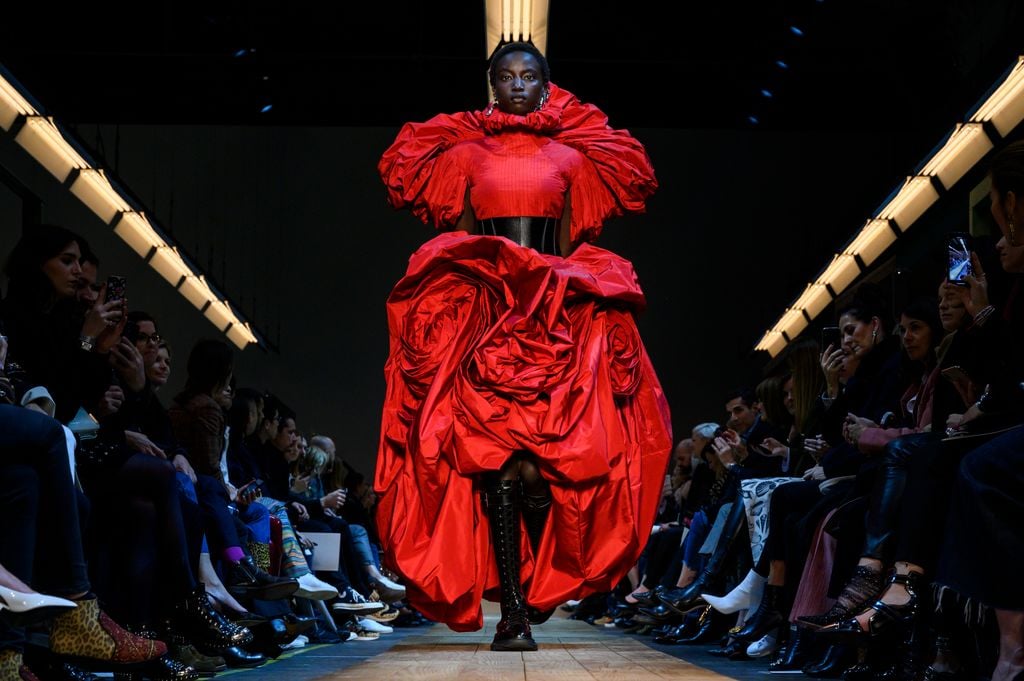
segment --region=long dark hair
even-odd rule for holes
[[[40,224],[26,230],[8,257],[4,270],[9,284],[4,306],[10,314],[41,313],[54,299],[54,291],[52,283],[42,270],[44,263],[60,254],[70,243],[77,243],[83,254],[91,252],[87,243],[81,236],[65,228],[56,225]]]
[[[177,400],[183,402],[199,394],[211,394],[214,388],[225,385],[233,370],[233,350],[224,342],[217,339],[204,339],[197,342],[190,352],[187,364],[187,377],[185,389]]]
[[[945,334],[938,311],[938,300],[926,296],[915,299],[906,305],[901,312],[901,315],[925,323],[929,328],[931,333],[930,346],[930,354],[924,365],[929,369],[935,366],[936,358],[935,352]],[[912,362],[903,350],[903,370],[908,373],[906,377],[912,380],[918,380],[920,376],[920,371],[915,375],[912,365],[917,363]]]

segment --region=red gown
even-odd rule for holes
[[[521,531],[521,576],[528,603],[543,610],[593,592],[611,590],[637,560],[646,543],[659,501],[672,443],[668,405],[637,331],[634,315],[645,303],[630,262],[592,244],[607,217],[643,210],[646,197],[657,187],[650,161],[639,142],[625,131],[610,129],[603,113],[553,85],[548,103],[539,111],[523,116],[483,111],[446,115],[405,126],[378,165],[391,203],[442,229],[454,226],[463,210],[466,190],[477,219],[518,216],[561,217],[567,192],[571,200],[571,235],[575,250],[566,258],[542,254],[501,237],[445,232],[423,245],[411,258],[407,273],[391,293],[387,305],[391,349],[385,368],[387,386],[375,480],[379,500],[376,517],[387,562],[404,578],[411,603],[428,617],[461,632],[482,628],[481,598],[499,599],[498,576],[492,553],[487,512],[481,498],[480,473],[498,470],[517,449],[534,453],[554,499],[537,556]]]

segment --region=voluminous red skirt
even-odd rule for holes
[[[668,406],[637,331],[633,314],[645,303],[630,262],[603,249],[584,244],[567,258],[543,255],[500,237],[471,236],[457,232],[441,234],[418,249],[387,303],[391,350],[385,369],[387,388],[375,482],[379,499],[376,518],[387,563],[404,578],[410,602],[426,616],[461,632],[482,628],[481,598],[498,600],[498,577],[492,554],[487,514],[481,498],[480,473],[498,470],[514,451],[532,451],[552,489],[553,506],[536,556],[521,531],[521,574],[528,603],[544,610],[593,592],[611,590],[639,557],[651,532],[672,444]]]

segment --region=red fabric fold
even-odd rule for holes
[[[378,169],[387,188],[389,202],[396,208],[408,208],[422,221],[440,228],[452,228],[463,211],[469,170],[454,163],[443,153],[458,145],[510,134],[530,135],[551,140],[579,152],[586,161],[576,171],[569,191],[572,204],[571,240],[575,244],[596,239],[606,219],[629,212],[643,212],[645,201],[658,187],[653,168],[642,145],[625,130],[611,128],[605,115],[594,105],[582,103],[571,93],[550,82],[550,97],[542,109],[523,116],[492,110],[438,115],[425,122],[407,123],[381,158]]]
[[[668,406],[639,336],[633,315],[645,302],[629,262],[603,249],[584,244],[567,258],[542,255],[502,238],[449,233],[434,238],[412,256],[406,276],[394,288],[387,305],[391,347],[386,367],[387,389],[375,483],[379,498],[377,521],[389,564],[403,576],[411,602],[427,616],[462,631],[482,627],[481,597],[498,598],[498,578],[491,554],[488,522],[477,481],[480,473],[498,470],[513,452],[524,449],[535,454],[553,495],[552,510],[536,557],[522,532],[522,576],[528,601],[542,610],[596,591],[611,590],[642,552],[654,519],[671,448]]]

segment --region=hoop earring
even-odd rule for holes
[[[536,106],[534,107],[533,111],[538,111],[542,109],[546,104],[548,100],[550,92],[549,93],[549,89],[546,85],[542,91],[542,93],[540,100]]]
[[[496,105],[496,101],[491,100],[489,104],[485,111],[485,116],[490,117],[494,110]]]

